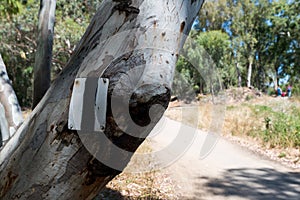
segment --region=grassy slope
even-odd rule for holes
[[[260,153],[264,154],[273,159],[285,162],[290,166],[300,168],[300,99],[295,97],[289,98],[275,97],[267,96],[246,88],[234,89],[226,90],[226,100],[216,105],[209,101],[207,97],[202,99],[192,106],[183,107],[172,107],[167,111],[167,116],[175,120],[194,126],[206,131],[210,131],[219,130],[222,135]],[[223,120],[223,124],[222,128],[217,129],[213,127],[217,120]],[[189,117],[182,117],[183,113]],[[198,109],[198,113],[196,112],[195,105]]]

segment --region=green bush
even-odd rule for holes
[[[260,137],[265,143],[269,143],[273,147],[277,146],[288,147],[300,147],[300,109],[295,106],[290,107],[286,113],[279,111],[275,111],[271,107],[265,106],[259,106],[257,105],[253,107],[253,114],[259,117],[264,117],[265,127],[260,129],[252,130],[252,135],[256,137]]]
[[[300,83],[295,83],[292,88],[292,96],[300,96]]]
[[[9,12],[0,6],[0,13],[2,13],[0,25],[0,52],[6,65],[9,76],[13,82],[13,86],[18,98],[19,102],[22,107],[30,107],[32,99],[33,70],[36,46],[37,26],[38,20],[39,4],[39,0],[28,0],[27,3],[23,3],[21,8],[19,3],[16,4],[19,9]],[[83,1],[76,0],[72,1],[66,0],[68,1],[57,1],[56,20],[54,31],[54,41],[52,67],[52,78],[61,71],[69,59],[77,43],[83,34],[90,21],[91,17],[95,12],[96,8],[100,1],[93,0]]]

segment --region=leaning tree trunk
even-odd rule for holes
[[[0,53],[0,131],[1,138],[0,141],[0,147],[6,143],[13,135],[16,131],[23,121],[22,113],[16,96],[11,84],[11,82],[8,76],[5,65],[2,58]]]
[[[4,147],[0,153],[0,199],[91,199],[97,195],[100,189],[124,168],[129,161],[132,154],[117,155],[113,150],[115,146],[127,152],[134,152],[162,115],[168,104],[175,65],[180,50],[196,16],[203,2],[202,0],[105,0],[100,7],[70,60],[60,75],[53,83],[43,99],[13,137]],[[108,146],[96,146],[105,161],[118,157],[116,167],[104,164],[94,157],[80,139],[79,132],[67,128],[70,100],[73,90],[80,82],[75,82],[75,78],[90,78],[105,77],[109,79],[107,103],[106,123],[104,133],[109,142]],[[129,123],[133,126],[125,126]],[[130,134],[133,130],[134,135]]]
[[[46,93],[50,86],[51,76],[51,72],[52,50],[53,42],[54,26],[55,18],[56,0],[40,0],[39,20],[38,29],[37,49],[35,54],[34,77],[33,103],[32,108],[36,108],[35,107]]]

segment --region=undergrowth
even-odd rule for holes
[[[265,145],[272,147],[300,147],[300,106],[295,103],[287,101],[289,100],[279,99],[288,102],[284,103],[275,101],[276,102],[268,102],[264,105],[245,103],[240,105],[232,106],[227,107],[226,116],[226,123],[230,124],[226,129],[234,135],[245,135],[257,138],[261,140]]]

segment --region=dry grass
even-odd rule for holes
[[[159,172],[148,172],[146,173],[131,174],[123,173],[114,178],[99,195],[97,199],[123,200],[138,200],[142,199],[147,200],[173,200],[179,199],[179,195],[176,191],[176,185],[171,178],[167,175],[163,173]]]
[[[213,125],[213,117],[217,115],[221,112],[219,108],[218,107],[224,108],[225,107],[221,105],[214,105],[211,103],[201,103],[193,104],[188,106],[183,103],[176,107],[169,107],[169,108],[165,114],[165,116],[166,116],[174,120],[179,121],[190,126],[199,128],[199,129],[207,131],[211,129]],[[223,113],[220,114],[223,115]]]
[[[147,170],[146,172],[132,173],[124,172],[117,176],[110,182],[106,186],[106,187],[99,195],[96,200],[136,200],[173,200],[180,199],[180,194],[177,187],[175,183],[170,177],[164,169],[164,171],[156,170],[155,166],[152,166],[153,170]],[[138,160],[134,155],[128,167],[132,167],[141,168],[145,167],[149,168],[154,162],[155,158],[154,157],[141,160]],[[136,152],[138,154],[148,154],[152,152],[151,145],[147,139],[138,149]]]
[[[230,139],[235,141],[240,144],[260,153],[264,154],[273,159],[282,161],[290,166],[300,168],[300,109],[300,98],[291,98],[273,97],[262,95],[258,96],[256,91],[245,89],[232,89],[226,92],[228,93],[226,104],[213,104],[209,101],[205,100],[191,106],[183,106],[182,108],[174,107],[170,107],[166,115],[170,118],[201,129],[207,131],[217,132]],[[186,115],[194,116],[198,114],[198,117],[183,117],[183,113],[188,113]]]

